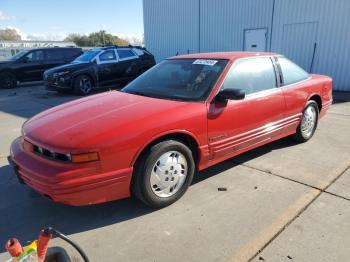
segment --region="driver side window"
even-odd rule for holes
[[[246,95],[270,89],[277,88],[276,79],[274,68],[271,59],[268,57],[258,57],[252,58],[238,60],[231,68],[226,77],[223,84],[223,88],[228,87],[235,89],[240,89],[244,90]]]
[[[35,50],[37,51],[33,51],[29,53],[24,57],[26,57],[28,62],[40,61],[44,60],[44,51],[42,50]]]
[[[116,60],[116,56],[114,51],[112,50],[108,50],[99,55],[99,58],[100,62],[104,62]]]

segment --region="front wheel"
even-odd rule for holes
[[[9,89],[15,88],[17,85],[17,81],[14,75],[10,73],[5,72],[0,74],[0,88]]]
[[[78,94],[79,95],[87,95],[91,93],[93,84],[92,80],[89,76],[85,75],[80,75],[76,77],[74,83],[74,93]]]
[[[303,115],[300,123],[297,129],[297,131],[294,137],[298,142],[304,142],[308,141],[312,137],[315,132],[317,125],[318,121],[319,111],[318,106],[316,102],[312,100],[310,100],[306,105],[303,111]]]
[[[180,142],[173,140],[166,141],[163,141],[151,147],[139,160],[136,165],[133,177],[131,189],[135,196],[149,206],[157,208],[168,206],[176,201],[185,193],[192,181],[195,169],[195,164],[192,152],[187,146]]]

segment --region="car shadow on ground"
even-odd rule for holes
[[[19,184],[10,165],[0,167],[0,173],[2,177],[0,183],[0,243],[4,243],[9,238],[15,236],[23,243],[25,243],[36,238],[40,229],[46,226],[52,226],[67,234],[72,234],[110,225],[128,220],[135,219],[158,210],[150,208],[133,198],[126,199],[97,205],[80,207],[67,206],[59,203],[54,203],[33,191],[29,187]],[[286,138],[261,147],[257,149],[228,160],[223,163],[215,165],[203,171],[196,173],[193,184],[199,183],[207,179],[235,166],[275,150],[296,145],[291,139]],[[4,252],[3,246],[0,246],[0,252]]]
[[[45,110],[61,104],[82,98],[87,97],[85,96],[74,94],[72,90],[66,90],[61,92],[51,91],[45,90],[41,84],[42,83],[36,84],[22,84],[16,88],[12,89],[0,89],[0,111],[5,113],[24,118],[28,118],[33,116]],[[105,92],[116,90],[120,90],[123,86],[117,85],[112,87],[106,88],[102,88],[97,90],[93,90],[89,96]]]
[[[4,252],[4,245],[7,239],[11,237],[16,237],[24,244],[36,238],[40,229],[47,226],[51,226],[66,234],[72,234],[110,225],[142,216],[151,212],[156,211],[131,198],[125,199],[97,205],[77,207],[64,205],[59,203],[55,203],[40,195],[27,186],[19,184],[10,165],[0,167],[1,180],[0,187],[0,252]]]
[[[57,105],[77,99],[79,97],[72,94],[62,94],[54,92],[50,92],[45,90],[39,86],[31,86],[27,87],[20,87],[13,89],[0,89],[0,114],[4,113],[12,115],[16,117],[25,118],[29,118],[45,110]]]

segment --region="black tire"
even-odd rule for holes
[[[136,197],[147,205],[154,208],[161,208],[170,205],[179,199],[186,192],[192,181],[195,170],[195,164],[192,151],[187,146],[180,142],[175,140],[166,140],[154,145],[144,152],[140,158],[136,163],[132,180],[131,189],[132,192]],[[151,173],[153,169],[160,157],[168,152],[172,152],[175,151],[181,153],[187,162],[187,174],[183,183],[174,194],[168,197],[161,197],[155,194],[151,186]]]
[[[91,93],[93,86],[93,82],[90,76],[86,75],[78,75],[75,79],[74,81],[73,90],[75,94],[80,95],[87,95]]]
[[[0,88],[7,89],[11,89],[16,87],[17,85],[17,80],[16,78],[13,74],[6,72],[0,74]]]
[[[299,142],[305,142],[311,139],[314,134],[317,127],[319,114],[319,110],[318,105],[315,101],[311,100],[306,104],[306,105],[303,111],[303,115],[298,127],[294,136],[294,139]],[[312,128],[309,133],[306,134],[303,130],[302,125],[303,121],[307,121],[305,112],[306,112],[311,109],[312,110],[314,110],[315,114],[315,121]]]

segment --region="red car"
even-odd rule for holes
[[[332,102],[332,79],[326,76],[309,74],[281,55],[272,53],[223,52],[183,55],[170,58],[158,64],[136,79],[120,91],[107,92],[66,103],[43,112],[30,119],[23,125],[22,135],[12,143],[9,160],[14,165],[18,179],[50,199],[70,205],[89,205],[129,197],[131,193],[148,205],[154,207],[164,207],[178,200],[185,192],[191,183],[194,173],[241,153],[278,139],[292,135],[300,142],[308,141],[314,134],[319,118],[324,115]]]

